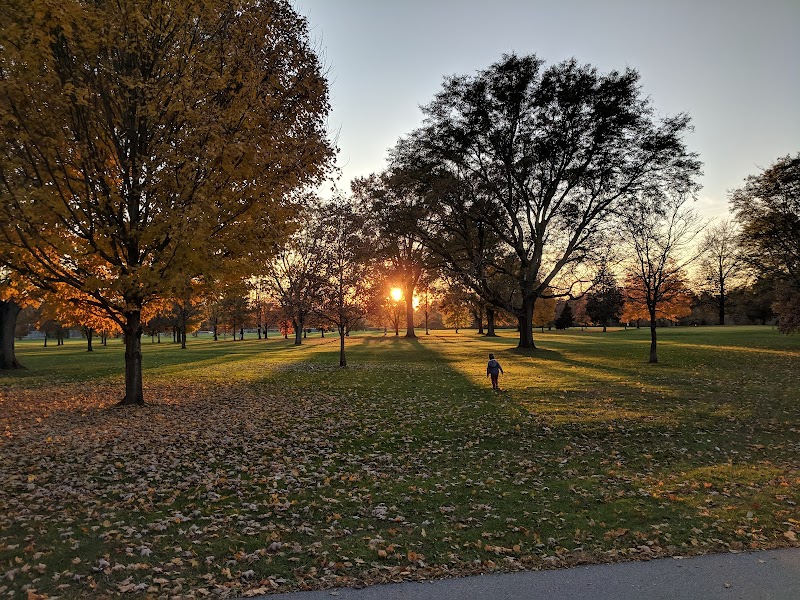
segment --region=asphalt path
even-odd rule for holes
[[[310,592],[300,592],[260,596],[262,600],[456,600],[468,599],[513,600],[694,600],[800,600],[800,548],[787,548],[760,552],[710,555],[688,558],[666,558],[657,560],[585,566],[566,569],[484,575],[425,582],[409,582],[378,585],[360,589],[341,588]]]

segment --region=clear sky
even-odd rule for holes
[[[640,72],[642,88],[659,114],[690,113],[695,130],[686,141],[705,163],[697,208],[706,216],[727,215],[727,192],[781,156],[800,152],[800,0],[292,0],[297,11],[308,18],[312,36],[330,73],[332,108],[329,129],[338,136],[341,188],[348,190],[350,179],[384,169],[388,149],[422,122],[419,106],[429,103],[447,75],[475,73],[501,58],[502,53],[535,54],[550,64],[573,57],[604,72],[629,66]]]

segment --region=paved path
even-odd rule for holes
[[[421,583],[414,582],[379,585],[357,590],[345,588],[313,592],[303,592],[263,596],[263,600],[456,600],[471,599],[516,600],[800,600],[800,547],[752,553],[713,555],[682,559],[667,558],[643,562],[631,562],[553,570],[475,576]]]

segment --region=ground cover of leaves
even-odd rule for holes
[[[349,369],[337,368],[338,339],[310,339],[299,349],[282,340],[217,343],[191,340],[183,353],[170,344],[145,347],[146,407],[116,408],[122,382],[109,366],[122,359],[119,343],[89,354],[76,344],[46,349],[20,344],[19,353],[30,370],[0,380],[0,597],[82,597],[225,598],[273,592],[491,572],[799,545],[800,344],[767,328],[708,329],[662,332],[660,365],[648,365],[645,332],[543,334],[538,337],[539,351],[517,352],[512,331],[497,339],[437,332],[418,341],[364,335],[348,339]],[[484,357],[494,350],[506,370],[501,394],[488,390]]]

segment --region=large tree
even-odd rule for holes
[[[757,175],[748,176],[744,186],[732,192],[730,198],[735,217],[741,226],[741,240],[745,255],[750,264],[760,275],[774,277],[777,283],[780,302],[776,303],[781,329],[786,332],[800,330],[800,315],[796,312],[800,304],[800,153],[793,157],[787,156],[780,159]]]
[[[641,92],[638,73],[631,69],[601,74],[593,67],[571,60],[545,68],[537,57],[511,54],[474,76],[449,77],[432,102],[423,108],[426,123],[400,143],[394,153],[394,165],[422,175],[427,199],[432,199],[429,224],[447,236],[452,224],[466,208],[476,234],[486,230],[490,244],[499,243],[504,251],[484,253],[476,263],[481,298],[516,315],[520,331],[519,347],[533,347],[532,318],[535,304],[548,288],[566,295],[574,277],[589,279],[586,267],[596,258],[606,220],[625,197],[672,179],[687,183],[700,169],[695,156],[687,151],[682,139],[690,126],[686,114],[657,119],[649,101]],[[515,294],[506,294],[507,280],[484,276],[485,271],[505,271],[514,280]]]
[[[191,276],[212,275],[230,261],[246,257],[252,261],[271,246],[269,236],[281,236],[294,211],[293,192],[320,179],[333,153],[324,131],[329,106],[326,81],[308,39],[307,25],[286,0],[66,0],[56,3],[45,0],[9,0],[0,12],[0,254],[4,263],[43,287],[65,282],[120,324],[125,339],[125,404],[143,404],[141,361],[142,308],[155,298],[168,295]]]

